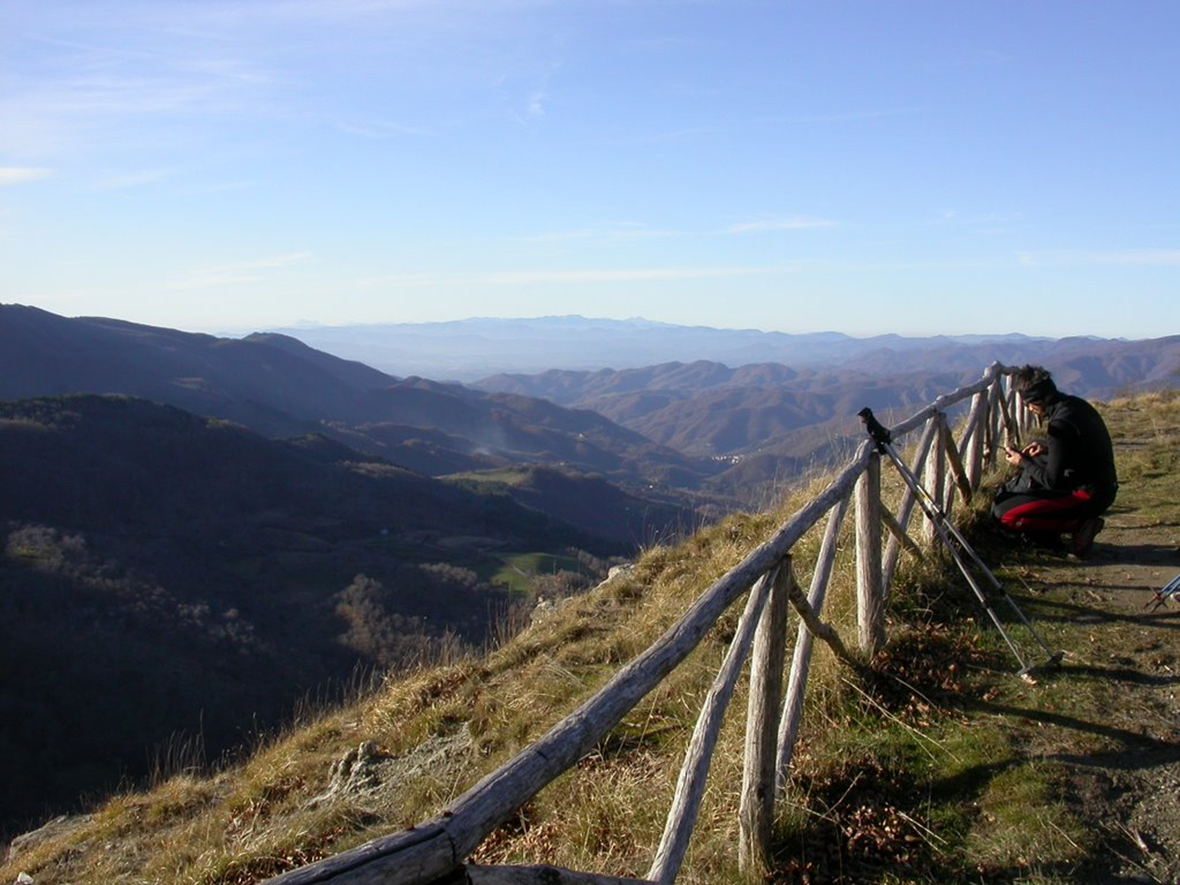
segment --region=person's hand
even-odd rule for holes
[[[1019,466],[1023,457],[1023,453],[1009,445],[1005,445],[1005,459],[1009,465]]]
[[[1031,443],[1023,449],[1023,454],[1028,457],[1035,457],[1044,453],[1046,450],[1045,446],[1038,442]]]

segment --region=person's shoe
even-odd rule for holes
[[[1063,542],[1060,533],[1045,531],[1038,532],[1025,532],[1021,534],[1020,538],[1023,545],[1035,551],[1060,555],[1068,553],[1069,549]]]
[[[1086,520],[1072,536],[1071,552],[1073,556],[1081,558],[1087,555],[1092,547],[1095,538],[1104,526],[1104,520],[1100,517],[1093,517]]]

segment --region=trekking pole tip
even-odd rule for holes
[[[1046,668],[1053,667],[1055,668],[1060,666],[1064,657],[1065,652],[1062,650],[1051,655],[1044,663],[1038,664],[1030,664],[1017,671],[1016,675],[1033,686],[1038,682],[1033,678],[1031,674],[1036,671]]]

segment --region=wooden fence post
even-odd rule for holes
[[[648,880],[643,880],[577,872],[546,865],[524,867],[520,866],[468,866],[462,867],[445,880],[436,880],[433,885],[512,885],[652,885]]]
[[[885,640],[882,577],[881,521],[880,517],[881,499],[881,455],[874,451],[856,487],[858,636],[860,648],[871,655],[884,645]]]
[[[539,791],[571,767],[693,651],[731,603],[748,591],[747,607],[694,730],[660,851],[647,880],[621,879],[544,867],[518,868],[466,868],[472,881],[503,882],[637,883],[654,878],[670,884],[679,872],[699,809],[720,726],[773,584],[766,571],[776,569],[804,533],[833,508],[808,601],[786,570],[787,597],[803,618],[784,712],[779,727],[778,770],[784,779],[795,741],[813,635],[827,641],[842,661],[859,667],[835,632],[817,616],[830,575],[840,523],[855,485],[858,518],[857,545],[858,596],[862,647],[872,652],[885,642],[881,545],[880,457],[865,440],[838,478],[700,596],[681,619],[588,699],[515,757],[486,776],[435,817],[407,830],[383,836],[267,881],[273,885],[420,885],[460,872],[463,862],[483,839]],[[982,382],[946,395],[894,429],[898,437],[988,386]],[[945,498],[945,438],[928,449],[927,487],[933,496]],[[1028,408],[1012,390],[1012,421],[1032,423]],[[943,420],[930,421],[935,433],[950,438]],[[754,732],[767,729],[761,713],[752,717]],[[774,662],[765,668],[766,682],[773,682]],[[758,788],[743,791],[757,799]]]
[[[785,702],[779,730],[776,770],[778,790],[784,787],[801,719],[803,704],[809,673],[814,637],[805,623],[799,623]],[[821,614],[835,559],[840,529],[849,505],[847,496],[838,502],[831,512],[823,540],[817,558],[808,595],[808,601],[817,615]]]
[[[971,409],[965,425],[964,435],[959,448],[961,460],[964,466],[968,480],[972,489],[978,488],[982,479],[982,455],[988,399],[986,390],[974,395]]]
[[[1001,412],[1005,442],[1015,446],[1022,440],[1023,436],[1016,414],[1016,399],[1015,392],[1008,383],[1009,379],[1005,376],[1001,383],[1005,383],[1008,389],[1001,399]]]
[[[782,699],[788,618],[788,591],[794,579],[789,555],[777,569],[755,636],[752,657],[745,749],[745,760],[739,817],[741,832],[739,843],[739,870],[760,875],[769,871],[776,790],[777,737]]]
[[[703,797],[708,775],[723,719],[768,596],[780,565],[762,576],[750,591],[748,601],[720,670],[700,712],[678,780],[672,805],[655,859],[646,878],[663,885],[670,885],[676,878],[683,863]]]
[[[1033,435],[1039,427],[1039,420],[1032,412],[1029,408],[1028,404],[1020,394],[1016,393],[1015,395],[1022,433],[1021,443],[1027,443],[1029,437]]]
[[[924,466],[928,463],[931,447],[936,439],[941,440],[939,420],[942,414],[936,412],[927,422],[914,454],[910,469],[919,483],[923,482]],[[892,536],[886,544],[882,569],[882,583],[885,599],[889,597],[902,545],[901,540]],[[913,509],[917,502],[916,494],[907,486],[898,509],[897,522],[903,531],[907,528]]]
[[[928,457],[925,473],[926,481],[925,486],[938,509],[943,509],[946,480],[946,451],[949,434],[945,420],[940,414],[931,419],[937,424],[936,435]],[[923,527],[923,536],[928,546],[933,546],[939,538],[937,528],[929,516],[924,516]]]
[[[1003,437],[1005,428],[1003,402],[1003,376],[998,374],[989,392],[988,435],[984,455],[986,468],[993,468],[996,463],[997,452],[1003,448]]]
[[[953,502],[955,489],[959,489],[964,504],[969,504],[974,488],[960,458],[958,449],[955,444],[944,414],[940,419],[943,425],[943,438],[946,442],[946,464],[949,469],[944,506],[944,513],[949,515]]]

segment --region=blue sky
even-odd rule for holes
[[[573,314],[791,332],[1088,334],[1140,338],[1180,333],[1180,61],[1180,4],[1168,0],[1007,2],[749,2],[745,0],[420,0],[113,0],[7,0],[0,11],[0,298],[69,315],[100,315],[199,331],[232,332],[309,322],[334,324]]]

